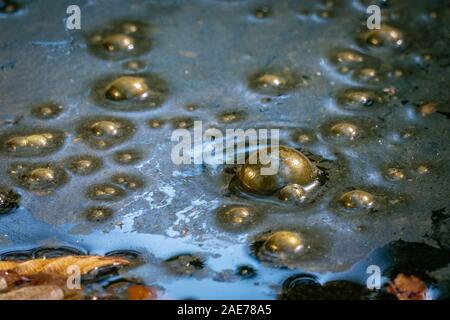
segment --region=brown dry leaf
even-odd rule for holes
[[[400,272],[394,280],[389,283],[387,290],[390,293],[394,295],[400,300],[425,300],[426,296],[427,287],[425,283],[419,278],[413,275],[408,276]]]
[[[64,257],[45,259],[36,259],[24,261],[0,261],[0,271],[12,271],[22,276],[28,276],[40,273],[59,274],[57,275],[67,276],[67,269],[71,266],[79,266],[81,274],[85,274],[95,269],[107,266],[119,266],[128,265],[129,261],[125,259],[116,257],[88,256],[66,256]]]
[[[7,289],[9,286],[21,280],[21,277],[15,273],[11,272],[0,271],[0,292]]]
[[[18,289],[13,290],[7,293],[0,294],[0,300],[63,300],[65,295],[63,290],[59,286],[53,285],[39,285],[37,286],[29,286]]]

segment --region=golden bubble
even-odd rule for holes
[[[363,108],[372,107],[380,103],[382,99],[377,93],[368,89],[360,88],[353,88],[342,91],[337,100],[340,105],[345,108],[352,109],[359,109]]]
[[[268,156],[274,165],[278,159],[279,167],[276,174],[266,175],[261,174],[261,168],[268,167],[261,164],[259,155],[262,149],[253,152],[248,158],[245,164],[238,169],[237,176],[241,186],[246,190],[253,193],[262,194],[270,194],[275,192],[279,189],[289,184],[308,185],[316,181],[318,174],[318,170],[310,161],[307,157],[300,152],[289,147],[279,146],[279,155],[272,154],[270,147],[263,150]]]
[[[266,239],[264,243],[264,249],[271,253],[278,255],[285,256],[283,255],[289,256],[298,254],[303,249],[304,245],[304,241],[302,237],[298,232],[286,231],[276,231]]]
[[[64,108],[60,105],[55,103],[49,103],[45,104],[36,106],[31,109],[31,113],[35,118],[44,119],[52,119],[57,117],[60,115]]]
[[[131,100],[141,100],[147,98],[149,89],[144,78],[128,76],[122,76],[115,80],[110,84],[107,87],[105,91],[105,95],[108,99],[116,101]]]
[[[108,149],[124,142],[132,137],[136,130],[135,126],[128,120],[123,118],[109,117],[96,117],[83,120],[77,129],[81,139],[91,147],[97,149]]]
[[[138,71],[143,69],[147,66],[146,65],[144,61],[136,60],[132,60],[130,61],[125,61],[127,62],[123,63],[123,67],[128,70],[134,71]]]
[[[265,94],[276,95],[285,93],[294,89],[300,84],[300,80],[298,76],[288,70],[276,71],[268,70],[264,70],[266,71],[261,71],[254,74],[248,80],[250,88],[260,93]]]
[[[420,174],[426,174],[430,172],[430,170],[428,166],[424,164],[423,164],[416,166],[416,172]]]
[[[49,168],[39,168],[32,170],[29,175],[29,181],[34,183],[35,182],[44,182],[42,181],[50,182],[54,180],[55,178],[55,173],[53,169]]]
[[[260,7],[254,10],[253,15],[255,18],[260,19],[264,19],[269,17],[273,15],[272,9],[271,8],[267,6],[262,6],[264,7]]]
[[[49,131],[37,130],[32,132],[29,134],[16,134],[12,133],[3,135],[0,139],[1,147],[2,151],[11,155],[21,157],[44,156],[55,152],[63,145],[65,137],[62,132],[54,131]]]
[[[217,213],[216,217],[218,222],[221,227],[227,230],[232,231],[237,231],[249,228],[257,222],[257,217],[253,209],[249,207],[240,205],[225,205],[220,207]]]
[[[231,123],[240,121],[244,120],[247,116],[247,114],[245,112],[241,111],[227,111],[229,112],[224,112],[218,115],[218,118],[221,122],[226,123]]]
[[[9,171],[11,177],[18,185],[39,195],[46,195],[52,193],[57,188],[67,183],[68,177],[66,173],[58,164],[50,163],[37,163],[31,164],[23,163],[19,163],[12,166]]]
[[[357,126],[351,123],[345,122],[341,122],[332,126],[330,130],[332,135],[337,138],[344,138],[351,141],[355,139],[357,137],[359,130]]]
[[[375,205],[375,200],[374,196],[370,193],[360,190],[353,190],[343,194],[339,199],[339,201],[343,207],[351,209],[355,208],[366,209],[372,209]]]
[[[67,170],[68,170],[74,174],[79,175],[89,175],[94,173],[101,169],[103,165],[103,160],[97,157],[89,155],[79,155],[77,156],[73,156],[66,159],[65,162]]]
[[[86,196],[92,200],[103,201],[114,201],[123,198],[126,194],[124,190],[117,186],[113,184],[107,183],[104,183],[91,186],[87,189]]]
[[[354,73],[353,78],[359,81],[370,82],[378,82],[381,80],[381,76],[378,70],[375,69],[371,67],[365,67],[359,69]]]
[[[339,64],[347,64],[360,63],[364,61],[364,55],[361,53],[355,50],[351,49],[343,49],[345,50],[340,50],[331,54],[330,56],[330,60],[334,63]]]
[[[84,214],[87,220],[93,222],[101,222],[105,221],[109,219],[113,216],[113,212],[111,208],[105,207],[92,207],[85,210]]]
[[[91,128],[92,133],[100,137],[106,136],[109,137],[114,137],[118,135],[120,131],[120,124],[112,121],[102,120],[104,121],[99,121],[92,124],[90,128]]]
[[[159,119],[151,119],[147,121],[147,124],[150,128],[155,129],[159,128],[165,124],[165,120]]]
[[[327,239],[323,235],[321,231],[309,229],[302,229],[282,228],[278,230],[270,230],[256,236],[253,240],[250,246],[252,252],[258,260],[265,263],[269,263],[277,267],[301,267],[306,262],[322,258],[329,246]]]
[[[116,162],[122,165],[130,165],[135,164],[141,161],[144,157],[143,152],[139,150],[135,149],[130,149],[132,150],[125,150],[117,151],[114,155],[113,157],[115,162]]]
[[[118,185],[127,190],[136,190],[141,188],[145,185],[144,184],[143,180],[133,175],[123,173],[119,173],[114,175],[111,177],[111,182]]]
[[[173,127],[179,129],[189,129],[193,127],[195,119],[187,117],[178,117],[171,120],[171,122]]]
[[[396,48],[403,47],[405,44],[403,33],[398,29],[394,27],[386,25],[382,25],[380,29],[375,29],[364,32],[357,37],[361,44],[366,45],[373,47],[391,47]]]
[[[301,186],[297,184],[290,184],[284,187],[279,191],[278,198],[283,201],[287,201],[295,203],[302,203],[305,201],[306,197],[306,193],[305,189]]]
[[[132,75],[121,75],[107,76],[97,81],[92,91],[93,99],[101,106],[110,109],[127,112],[139,111],[159,107],[165,100],[167,96],[167,83],[157,75],[145,73],[137,73]]]
[[[109,60],[117,60],[124,59],[141,55],[149,51],[151,47],[151,42],[147,31],[147,27],[144,23],[132,22],[122,22],[111,24],[101,31],[91,34],[88,39],[88,47],[90,52],[99,58]]]
[[[113,35],[108,35],[104,37],[102,41],[102,45],[106,50],[111,52],[120,51],[132,51],[135,47],[135,42],[133,38],[127,35],[123,34],[111,34]]]
[[[388,168],[386,172],[387,177],[392,180],[401,180],[405,179],[406,176],[404,172],[399,168],[391,167],[393,168]]]

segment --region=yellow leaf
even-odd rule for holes
[[[12,271],[21,276],[28,276],[40,273],[59,274],[57,275],[67,276],[67,269],[71,266],[78,266],[82,275],[101,267],[108,266],[117,266],[128,265],[129,261],[125,259],[116,257],[88,256],[66,256],[63,257],[47,259],[43,258],[24,261],[0,261],[0,271]]]

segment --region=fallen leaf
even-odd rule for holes
[[[71,266],[78,266],[82,275],[99,268],[107,266],[121,266],[129,264],[128,260],[122,258],[114,257],[90,256],[67,256],[63,257],[47,259],[43,258],[24,261],[0,261],[0,271],[12,271],[21,276],[28,276],[40,273],[57,274],[67,276],[67,269]]]
[[[156,291],[151,287],[140,285],[132,285],[127,288],[128,295],[128,299],[131,300],[149,300],[156,299],[157,295],[156,296]]]
[[[390,293],[394,295],[400,300],[425,300],[426,296],[427,287],[425,283],[419,278],[413,275],[406,275],[400,272],[394,280],[389,283],[387,290]]]
[[[0,300],[60,300],[64,299],[64,292],[59,286],[53,285],[41,285],[37,286],[29,286],[18,289],[13,290],[7,293],[0,294]]]
[[[21,277],[15,273],[14,272],[10,272],[0,271],[0,291],[6,290],[9,286],[21,280]]]

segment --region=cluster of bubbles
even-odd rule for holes
[[[89,52],[100,59],[121,64],[125,72],[105,75],[95,80],[91,92],[91,99],[98,107],[122,116],[101,115],[81,119],[77,125],[75,141],[80,141],[95,151],[110,150],[123,145],[135,136],[139,125],[121,114],[146,112],[161,107],[169,96],[169,87],[165,79],[157,74],[145,72],[146,64],[138,58],[152,49],[151,26],[139,21],[120,21],[109,25],[102,30],[87,36]],[[351,84],[332,93],[334,104],[347,116],[322,123],[317,134],[311,129],[298,130],[292,138],[302,146],[319,138],[336,145],[354,146],[374,137],[375,124],[361,116],[383,107],[390,99],[392,93],[383,87],[387,82],[403,76],[404,70],[383,63],[383,59],[393,51],[403,51],[407,44],[403,32],[394,26],[383,24],[380,29],[363,31],[356,34],[353,46],[330,49],[327,56],[327,65],[338,77]],[[329,182],[327,170],[316,156],[287,145],[280,145],[278,156],[271,154],[269,147],[263,147],[248,153],[245,163],[232,172],[229,187],[233,194],[250,201],[220,205],[215,212],[215,219],[220,228],[231,233],[249,231],[266,219],[265,214],[255,203],[269,199],[277,205],[298,208],[313,202]],[[321,231],[292,226],[259,232],[250,239],[250,252],[256,259],[271,266],[297,268],[302,261],[312,260],[327,253],[328,244]],[[91,154],[76,154],[56,162],[16,162],[9,169],[9,175],[16,185],[39,195],[48,195],[68,183],[72,175],[83,177],[98,173],[104,166],[104,159]],[[50,156],[61,150],[67,142],[67,133],[51,128],[32,128],[20,131],[12,131],[0,136],[0,155],[15,158],[32,158]],[[85,197],[96,204],[86,208],[82,214],[87,221],[99,223],[109,220],[115,215],[110,203],[120,200],[145,186],[145,180],[135,175],[126,172],[112,174],[108,180],[91,185],[84,190]],[[288,95],[308,84],[307,78],[288,67],[278,68],[265,68],[250,74],[247,80],[247,87],[267,101]],[[354,292],[357,297],[370,296],[364,287],[347,281],[334,281],[323,284],[311,275],[298,275],[285,281],[282,298],[292,299],[322,297],[337,298],[342,290]],[[384,192],[370,187],[350,188],[343,186],[341,193],[332,197],[332,209],[347,216],[351,213],[373,213],[394,200],[385,198]],[[206,265],[204,257],[190,252],[169,257],[162,263],[170,273],[183,276],[201,275]],[[0,260],[20,260],[39,257],[51,257],[84,253],[72,248],[40,248],[35,250],[2,254]],[[412,174],[428,174],[430,167],[423,164],[408,168],[392,164],[385,169],[385,178],[392,182],[404,181]],[[155,118],[144,120],[149,129],[161,129],[168,123],[172,128],[187,129],[192,128],[196,117],[178,116],[167,119]],[[30,115],[36,119],[50,121],[63,115],[66,107],[54,102],[31,107]],[[311,9],[300,10],[299,17],[322,21],[333,17],[336,1],[325,1]],[[133,166],[147,157],[142,150],[124,148],[113,152],[112,159],[119,166]],[[13,212],[19,205],[20,195],[11,190],[0,188],[0,214]],[[275,175],[261,175],[261,169],[265,166],[258,160],[262,148],[268,153],[279,158],[279,169]],[[247,120],[250,114],[239,109],[216,113],[216,119],[224,125]],[[262,22],[276,14],[270,5],[256,8],[251,14],[254,20]],[[253,278],[257,272],[252,266],[238,266],[235,274],[242,278]],[[16,12],[20,8],[11,1],[3,1],[4,5],[0,6],[0,15]],[[141,258],[137,252],[110,252],[106,255],[123,255],[138,262]],[[198,106],[188,104],[187,111],[194,111]],[[421,110],[426,114],[430,107]]]
[[[151,26],[141,21],[121,21],[110,24],[102,30],[88,35],[87,38],[89,51],[100,59],[116,61],[128,60],[122,65],[124,69],[134,73],[128,73],[105,76],[95,82],[92,89],[92,100],[100,107],[113,111],[125,112],[144,111],[158,107],[165,101],[167,94],[167,84],[162,78],[154,74],[136,72],[146,67],[144,62],[134,59],[151,50]],[[13,182],[19,187],[40,196],[51,194],[70,181],[71,175],[83,177],[98,173],[104,166],[104,158],[88,153],[72,155],[64,159],[47,162],[29,162],[24,160],[10,165],[9,174]],[[48,127],[38,127],[10,131],[0,136],[0,155],[13,158],[36,158],[50,156],[62,150],[68,142],[68,133]],[[82,118],[76,127],[74,143],[82,142],[93,150],[109,150],[132,139],[137,130],[136,123],[124,117],[104,115],[98,115],[93,117]],[[107,181],[89,186],[85,191],[86,198],[92,201],[113,202],[125,197],[129,193],[142,188],[145,184],[141,178],[129,173],[116,173]],[[32,106],[30,110],[30,116],[41,121],[51,121],[63,115],[67,108],[57,102],[51,101]],[[112,159],[115,163],[124,166],[134,165],[145,159],[145,154],[141,149],[124,149],[113,152]],[[105,220],[113,215],[113,209],[106,205],[87,207],[83,214],[87,220],[99,222]],[[12,190],[2,191],[1,198],[1,213],[12,212],[18,205],[20,197]],[[19,9],[13,1],[6,1],[1,7],[1,12],[11,13]]]

